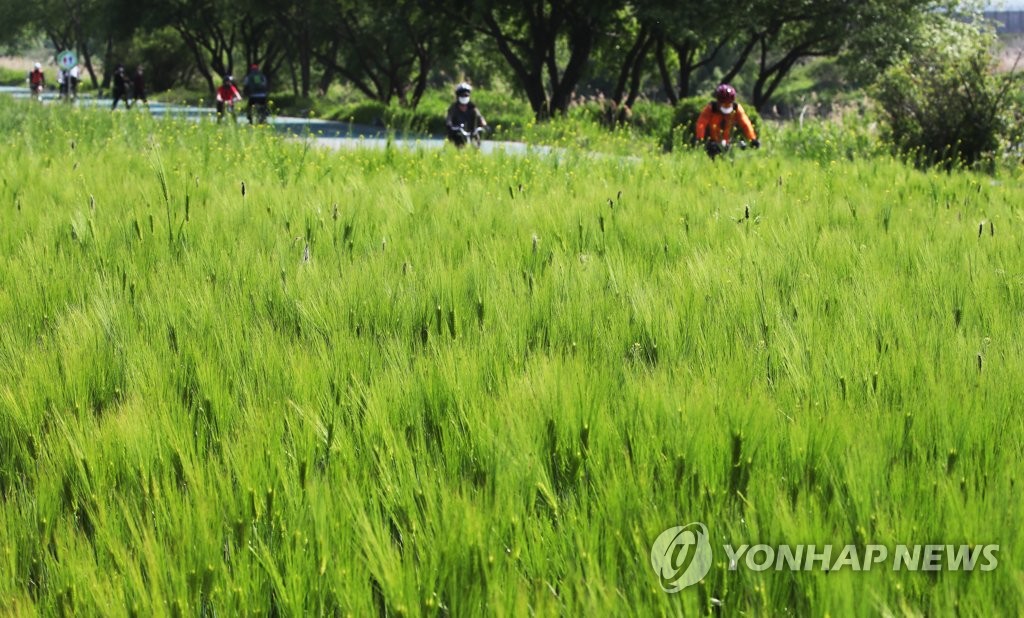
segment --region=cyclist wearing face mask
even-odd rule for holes
[[[754,130],[752,123],[740,104],[736,102],[736,91],[731,85],[722,83],[716,88],[714,94],[714,100],[707,104],[701,113],[696,124],[696,138],[698,143],[702,142],[709,156],[713,158],[729,147],[731,130],[734,124],[738,124],[743,133],[750,143],[751,147],[758,148],[760,143]]]
[[[458,85],[455,91],[456,99],[448,109],[445,122],[448,133],[448,139],[458,146],[464,145],[477,130],[487,127],[487,123],[482,115],[470,98],[472,88],[468,83],[464,82]]]

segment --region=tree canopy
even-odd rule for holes
[[[340,80],[373,100],[415,107],[429,85],[464,79],[487,81],[487,77],[466,75],[466,55],[498,59],[510,83],[528,101],[538,119],[565,112],[576,94],[600,88],[618,104],[630,106],[640,95],[673,103],[696,93],[709,78],[729,81],[743,75],[743,93],[756,109],[766,108],[791,70],[810,57],[841,57],[853,75],[882,71],[887,60],[881,50],[903,46],[914,25],[945,3],[937,0],[739,0],[716,8],[695,0],[401,0],[373,3],[339,0],[154,0],[145,6],[126,0],[0,0],[0,42],[10,45],[31,36],[44,36],[57,49],[77,49],[91,74],[94,54],[107,66],[132,53],[140,38],[173,31],[181,46],[163,45],[169,54],[184,48],[194,71],[212,91],[221,77],[251,63],[259,63],[279,90],[290,88],[296,95],[307,96]]]

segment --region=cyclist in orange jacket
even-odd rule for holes
[[[714,100],[706,105],[699,117],[696,124],[696,137],[698,142],[703,142],[707,153],[712,159],[726,149],[730,142],[731,130],[737,123],[753,148],[759,148],[760,144],[757,135],[749,118],[740,104],[736,103],[736,91],[731,85],[722,83],[714,91]]]

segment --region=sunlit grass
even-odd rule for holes
[[[769,614],[983,613],[1013,615],[1021,609],[1021,508],[1024,290],[1019,183],[911,170],[890,160],[790,159],[771,149],[711,163],[698,151],[625,159],[589,156],[573,148],[559,157],[490,156],[456,150],[328,152],[239,127],[154,121],[141,115],[54,111],[0,101],[0,133],[7,137],[0,175],[0,612],[9,614],[236,615],[697,614],[719,599],[730,612]],[[650,544],[665,527],[702,520],[721,543],[1000,543],[1000,568],[990,573],[732,573],[719,561],[698,588],[666,596],[649,565]],[[580,141],[571,124],[553,143]]]

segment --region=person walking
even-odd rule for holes
[[[68,71],[69,87],[69,94],[71,99],[77,99],[77,93],[80,77],[80,69],[77,64]]]
[[[143,101],[141,102],[148,106],[148,102],[146,92],[144,73],[142,65],[138,65],[132,78],[132,94],[133,102]]]
[[[130,82],[123,65],[118,63],[112,78],[113,86],[112,93],[113,101],[111,110],[116,109],[118,102],[123,100],[126,108],[130,108],[131,103],[128,94],[128,90]]]
[[[70,78],[68,72],[62,68],[58,68],[56,78],[58,86],[59,98],[63,100],[69,97]]]

